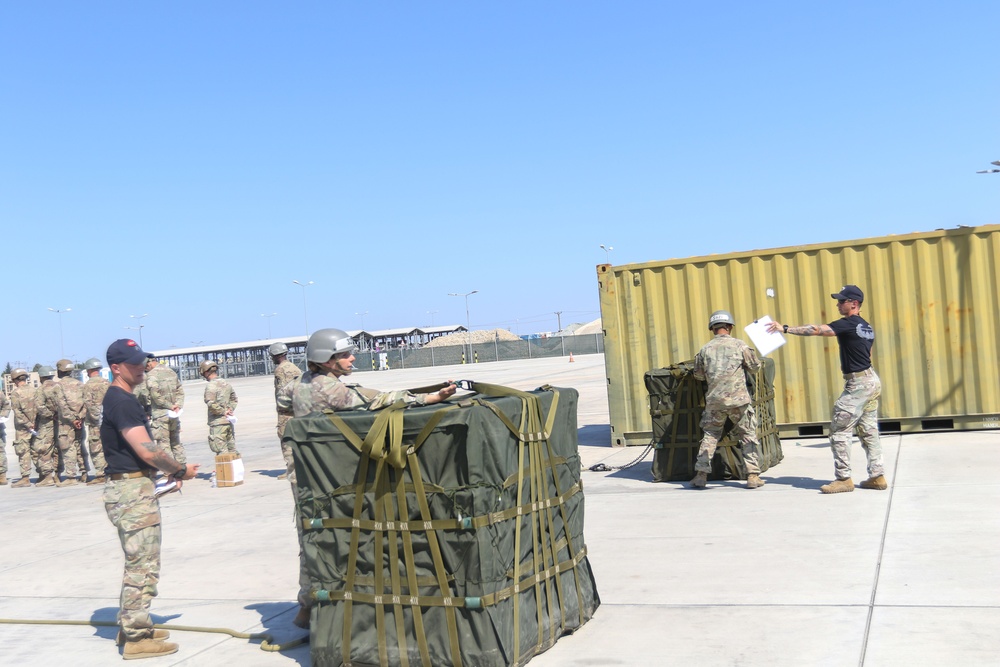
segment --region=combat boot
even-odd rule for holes
[[[695,477],[690,481],[690,485],[694,488],[705,488],[707,481],[707,473],[703,472],[697,472]]]
[[[747,481],[746,488],[751,489],[762,487],[766,483],[765,480],[761,479],[758,474],[749,474]]]
[[[178,644],[148,638],[137,641],[130,641],[125,643],[123,650],[123,660],[157,657],[176,653],[179,647]]]
[[[300,605],[298,612],[293,620],[293,624],[302,629],[308,629],[310,626],[310,610],[307,606]]]
[[[19,480],[11,484],[11,488],[22,488],[31,486],[30,481],[28,476],[22,476]]]
[[[154,628],[153,633],[152,640],[157,641],[164,641],[170,637],[170,632],[165,629]],[[124,646],[127,642],[124,633],[120,628],[116,638],[116,642],[118,646]]]
[[[821,492],[825,494],[830,494],[846,492],[851,492],[854,490],[855,486],[852,479],[849,478],[845,479],[838,479],[831,483],[820,487]]]
[[[62,481],[56,481],[56,487],[62,487],[73,486],[78,484],[77,479],[73,477],[68,477]]]
[[[6,475],[7,474],[0,474],[0,486],[5,485],[7,485],[8,481]]]
[[[95,485],[104,484],[106,480],[105,476],[99,475],[90,480],[85,484],[90,485]]]
[[[42,487],[55,486],[56,484],[54,473],[48,473],[40,478],[36,483],[35,487]]]
[[[877,475],[859,483],[860,487],[865,489],[886,490],[888,487],[887,483],[883,475]]]
[[[88,481],[88,474],[85,472],[81,474],[79,478],[79,482],[82,484],[86,484]]]

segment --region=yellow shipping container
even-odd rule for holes
[[[644,372],[691,359],[710,336],[706,323],[713,310],[730,309],[738,322],[733,334],[749,342],[742,326],[763,315],[790,325],[829,323],[839,317],[832,295],[845,284],[858,284],[866,294],[861,314],[877,331],[872,362],[884,385],[878,417],[884,433],[945,429],[1000,428],[1000,289],[1000,224],[876,238],[616,266],[606,264],[597,266],[613,445],[645,445],[651,440],[651,422],[643,378]],[[770,355],[776,363],[775,405],[781,437],[827,434],[832,405],[843,386],[836,337],[790,337],[787,343]]]

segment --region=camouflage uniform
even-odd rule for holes
[[[759,443],[756,436],[757,425],[756,417],[746,385],[746,372],[756,373],[762,364],[755,351],[742,341],[729,335],[717,335],[696,354],[693,374],[698,380],[707,380],[708,386],[701,423],[703,435],[695,468],[696,472],[711,473],[711,463],[727,417],[734,425],[733,432],[741,447],[748,475],[760,474],[757,453]]]
[[[184,391],[177,375],[170,367],[159,364],[145,374],[144,387],[148,400],[152,431],[155,441],[179,463],[186,464],[186,453],[180,438],[180,421],[178,417],[170,418],[167,413],[169,410],[182,409],[184,405]]]
[[[11,400],[14,412],[15,439],[14,449],[19,461],[22,478],[29,478],[33,461],[40,476],[43,474],[37,460],[32,451],[32,433],[35,429],[37,416],[35,388],[27,384],[13,388],[11,395]]]
[[[274,381],[275,397],[277,408],[277,433],[283,458],[286,464],[286,474],[294,480],[294,464],[291,446],[281,441],[287,422],[295,415],[290,408],[283,408],[277,404],[280,391],[287,385],[300,379],[303,372],[294,364],[286,359],[275,367],[274,374]]]
[[[58,402],[58,413],[57,436],[64,467],[67,477],[76,477],[78,473],[83,476],[87,475],[87,465],[82,452],[80,444],[82,433],[82,425],[86,412],[83,394],[83,383],[70,375],[65,375],[57,380],[60,390],[56,395]],[[80,422],[80,428],[76,426],[75,422]]]
[[[8,461],[6,453],[6,442],[0,437],[0,477],[5,477],[8,469]],[[4,392],[0,389],[0,419],[6,419],[10,413],[11,409],[11,403]],[[0,425],[5,430],[5,423]]]
[[[59,459],[55,445],[55,427],[58,405],[55,395],[59,390],[59,385],[50,377],[35,389],[35,401],[37,416],[35,429],[37,433],[32,443],[32,447],[36,462],[36,466],[42,476],[50,474],[58,474]]]
[[[867,468],[870,479],[884,474],[883,459],[877,420],[878,402],[881,392],[881,382],[873,368],[868,370],[844,375],[846,382],[842,393],[835,403],[833,409],[830,440],[835,464],[835,474],[837,479],[848,479],[852,477],[850,461],[850,453],[853,432],[856,431],[867,457]]]
[[[87,440],[92,462],[97,476],[104,476],[106,465],[100,433],[102,402],[110,384],[107,380],[98,374],[88,379],[84,386],[84,400],[86,412]]]
[[[239,454],[236,448],[233,424],[228,420],[227,412],[235,411],[238,401],[238,397],[230,384],[219,376],[208,382],[204,395],[204,400],[208,409],[208,417],[209,433],[208,438],[210,449],[216,454],[228,452]]]

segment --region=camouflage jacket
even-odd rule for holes
[[[74,377],[68,375],[57,379],[61,389],[59,396],[59,404],[58,415],[60,420],[64,422],[71,422],[84,419],[86,411],[84,401],[83,383]]]
[[[162,417],[168,410],[184,408],[184,392],[180,381],[175,371],[167,366],[158,363],[152,370],[145,374],[144,386],[148,396],[148,402],[153,417]]]
[[[36,388],[36,403],[37,417],[39,421],[45,421],[54,420],[58,414],[61,389],[60,385],[53,379],[48,379]]]
[[[15,428],[19,430],[29,430],[34,429],[37,415],[36,400],[36,388],[25,384],[19,387],[15,387],[11,393],[11,400],[14,412]]]
[[[729,335],[717,335],[696,354],[693,374],[698,380],[707,380],[706,409],[721,407],[736,407],[749,404],[751,400],[747,389],[745,372],[753,374],[760,368],[761,362],[755,351],[744,342]]]
[[[280,390],[277,402],[279,410],[291,409],[296,417],[303,416],[317,411],[330,410],[338,411],[355,409],[375,411],[386,407],[401,400],[410,405],[425,405],[426,395],[416,395],[404,390],[381,392],[342,382],[336,376],[325,374],[317,374],[310,371],[302,375],[299,381],[286,385]]]
[[[302,375],[302,371],[294,364],[286,359],[274,368],[274,379],[275,399],[277,404],[280,392],[283,387],[300,379]],[[291,409],[283,409],[278,405],[278,410],[279,414],[292,414]]]
[[[226,424],[228,411],[235,411],[238,401],[238,397],[230,384],[224,379],[217,377],[208,383],[204,393],[204,400],[208,409],[208,425]]]
[[[9,414],[11,410],[11,402],[8,398],[6,394],[0,389],[0,418],[6,418]]]
[[[100,424],[102,413],[102,405],[104,397],[110,385],[106,379],[99,375],[89,378],[84,385],[84,400],[86,411],[86,419],[88,424],[97,426],[96,425]]]

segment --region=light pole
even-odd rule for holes
[[[561,322],[561,317],[562,311],[556,311],[553,313],[557,315],[557,328],[558,326],[557,332],[561,332],[562,331]]]
[[[356,316],[360,316],[361,320],[361,330],[364,331],[365,327],[364,321],[364,317],[368,314],[369,311],[365,311],[363,312],[355,313]]]
[[[141,321],[143,318],[148,317],[149,313],[147,313],[140,316],[130,315],[130,319],[136,319],[138,322],[138,328],[140,341],[139,342],[141,348],[143,343],[142,338],[142,329],[144,326]],[[133,327],[125,327],[130,329]]]
[[[277,313],[272,313],[270,314],[261,314],[261,317],[267,318],[268,330],[268,339],[271,339],[271,322],[270,318],[277,315]]]
[[[309,334],[306,289],[309,286],[314,284],[314,281],[310,281],[303,283],[297,280],[293,280],[292,282],[302,287],[303,299],[304,317],[306,336],[308,339]]]
[[[599,247],[604,250],[605,250],[606,254],[606,263],[610,264],[610,253],[613,249],[614,248],[610,245],[606,246],[602,243]]]
[[[434,310],[431,311],[426,311],[429,316],[430,314],[431,327],[435,326],[434,325],[434,315],[440,311]]]
[[[465,304],[467,319],[467,331],[468,355],[466,359],[467,363],[471,363],[472,359],[471,334],[471,327],[468,301],[468,297],[473,294],[478,293],[478,290],[474,290],[467,293],[449,293],[448,296],[465,297]]]
[[[994,173],[1000,173],[1000,169],[990,169],[986,170],[982,170],[975,172],[979,174]],[[991,164],[1000,167],[1000,160],[991,162]]]
[[[60,345],[60,356],[65,358],[64,350],[62,321],[61,319],[62,313],[71,311],[72,308],[56,309],[49,307],[48,310],[55,313],[59,316]]]

